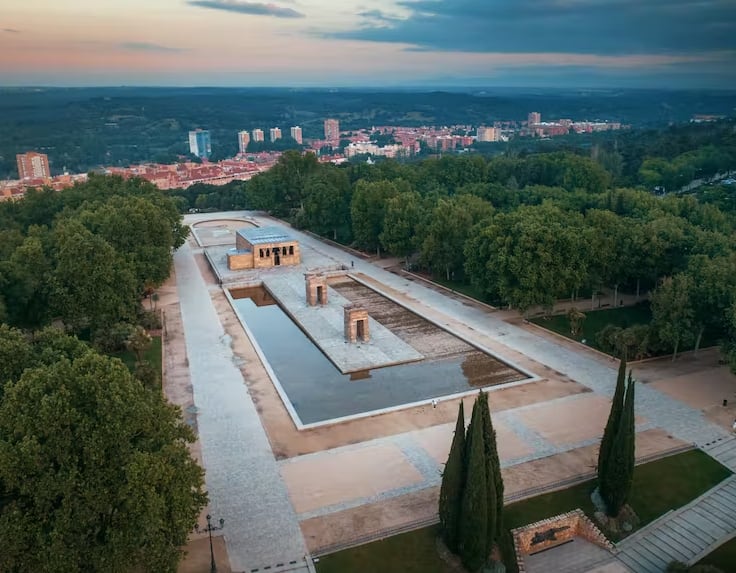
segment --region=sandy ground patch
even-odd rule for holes
[[[220,220],[213,220],[196,223],[192,226],[192,230],[197,236],[203,247],[223,245],[234,245],[236,231],[240,229],[255,227],[253,223],[244,220],[226,219]]]
[[[310,552],[336,544],[357,539],[423,519],[431,519],[436,516],[439,491],[439,486],[376,503],[306,520],[299,524]]]
[[[208,537],[204,536],[200,536],[190,541],[184,549],[187,553],[177,568],[177,573],[203,573],[210,570],[211,557]],[[223,536],[217,536],[212,539],[213,550],[215,558],[218,573],[231,573],[230,565]]]
[[[332,545],[362,538],[385,530],[404,526],[418,521],[436,518],[439,492],[439,486],[376,503],[305,520],[300,523],[308,548],[313,551]],[[506,496],[515,495],[530,489],[548,486],[595,470],[598,445],[593,445],[506,468],[503,472]],[[637,458],[671,450],[685,444],[670,437],[662,430],[649,430],[637,434]]]
[[[610,412],[611,401],[605,397],[593,393],[570,400],[540,404],[513,414],[527,426],[555,445],[573,444],[586,440],[601,437]],[[644,419],[637,415],[636,424],[644,423]]]
[[[447,461],[455,427],[455,423],[449,423],[413,432],[412,438],[432,456],[438,464],[443,465]],[[510,429],[503,421],[494,420],[493,425],[496,432],[498,452],[501,460],[506,460],[523,457],[532,453],[533,449]]]
[[[719,366],[718,361],[721,355],[719,349],[715,347],[701,350],[697,354],[690,352],[679,354],[676,360],[672,362],[671,355],[629,364],[636,378],[643,383],[650,383],[665,379],[699,373]]]
[[[422,476],[406,458],[399,448],[392,444],[381,444],[314,457],[298,458],[287,464],[281,466],[281,473],[287,486],[295,511],[301,513],[355,499],[373,496],[399,487],[412,485],[422,481]]]
[[[736,418],[736,377],[729,370],[727,366],[716,366],[669,378],[662,378],[651,384],[654,388],[703,412],[710,421],[730,430]],[[723,399],[727,400],[727,406],[723,406]]]

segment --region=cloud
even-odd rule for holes
[[[166,46],[147,42],[125,42],[118,45],[122,49],[127,51],[156,52],[160,53],[165,52],[180,52],[184,50],[180,48]]]
[[[279,18],[303,18],[305,15],[291,8],[271,4],[233,0],[188,0],[189,5],[200,7],[227,11],[245,14],[271,16]]]
[[[20,33],[20,30],[15,29],[11,28],[3,28],[2,31],[6,33],[16,34]]]
[[[418,0],[396,0],[395,7],[408,15],[401,17],[386,17],[382,11],[370,10],[362,13],[362,21],[355,29],[322,33],[325,37],[409,45],[417,49],[436,51],[537,53],[542,52],[625,55],[654,53],[663,54],[736,50],[736,36],[732,31],[736,24],[736,2],[731,0]]]
[[[373,9],[360,12],[356,15],[367,20],[374,21],[389,23],[398,22],[402,19],[397,17],[389,15],[382,11],[377,9]]]

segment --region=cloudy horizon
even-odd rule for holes
[[[278,86],[291,87],[412,86],[423,85],[736,89],[736,3],[731,0],[446,0],[375,0],[368,6],[366,0],[264,0],[68,0],[50,5],[44,0],[5,0],[0,24],[0,85],[97,86]]]

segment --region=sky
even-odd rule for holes
[[[372,86],[506,86],[710,89],[736,89],[736,0],[0,0],[0,85],[97,86]]]

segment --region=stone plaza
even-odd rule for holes
[[[213,514],[226,519],[225,538],[232,571],[308,570],[305,556],[435,519],[440,473],[447,456],[459,402],[464,399],[468,414],[476,389],[437,393],[404,402],[403,388],[391,388],[391,369],[427,365],[426,385],[444,377],[442,368],[458,357],[468,378],[493,367],[499,368],[496,379],[480,378],[489,395],[509,502],[591,471],[613,392],[617,363],[602,355],[514,323],[508,312],[490,309],[383,269],[380,261],[365,260],[294,229],[282,227],[299,244],[299,264],[239,271],[227,267],[227,251],[233,248],[237,231],[244,227],[277,227],[283,223],[252,213],[187,215],[194,234],[175,256],[178,307],[182,318],[188,377]],[[355,388],[353,402],[370,401],[371,383],[384,394],[397,393],[400,405],[373,409],[326,424],[298,426],[273,377],[275,371],[237,309],[238,300],[229,291],[264,285],[278,306],[347,380],[334,384]],[[654,383],[640,385],[637,397],[637,458],[644,459],[690,444],[704,445],[729,435],[726,426],[706,409],[669,390],[656,364],[633,365]],[[696,368],[717,377],[724,373],[712,354],[703,353]],[[402,331],[391,318],[405,312],[407,326]],[[350,380],[350,375],[367,371],[374,377]],[[282,340],[285,362],[289,359],[289,340]]]

